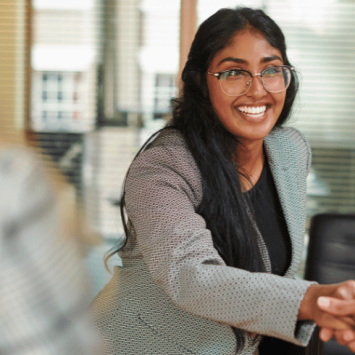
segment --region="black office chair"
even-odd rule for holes
[[[316,281],[322,284],[328,284],[341,282],[351,279],[355,279],[355,214],[322,213],[314,216],[311,220],[309,235],[309,240],[308,251],[305,270],[305,279]],[[347,355],[354,354],[345,346],[341,346],[334,339],[324,344],[323,355]]]

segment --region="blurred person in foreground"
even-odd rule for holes
[[[20,135],[13,130],[8,123],[1,120],[0,125],[0,354],[47,355],[65,355],[72,354],[89,355],[100,354],[100,347],[97,335],[91,327],[87,312],[89,301],[89,284],[81,256],[83,249],[83,225],[78,217],[77,211],[69,196],[69,189],[55,169],[45,169],[33,150],[25,147]]]

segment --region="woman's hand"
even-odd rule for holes
[[[341,331],[323,327],[320,331],[319,335],[321,340],[325,342],[329,341],[334,335],[337,341],[341,345],[346,345],[351,351],[355,352],[355,329],[349,329]],[[337,289],[336,295],[338,299],[348,300],[352,300],[354,297],[355,288],[355,284],[352,280],[352,282],[348,282],[346,286],[343,286]],[[337,307],[339,307],[339,303],[337,299],[331,298],[324,298],[329,301],[329,305],[327,302],[319,302],[322,300],[318,298],[318,307],[324,311],[332,313],[337,312]],[[352,321],[353,316],[351,317],[347,317],[348,321]]]
[[[355,324],[355,299],[355,281],[348,281],[340,284],[324,285],[311,285],[307,291],[301,303],[298,318],[300,320],[313,320],[318,326],[338,330],[352,329]],[[334,299],[330,301],[331,307],[326,304],[330,297]],[[343,298],[346,292],[346,299]]]
[[[339,344],[348,346],[351,351],[355,352],[355,281],[348,281],[340,284],[330,285],[313,285],[307,292],[302,302],[299,314],[299,319],[311,319],[321,327],[320,334],[321,341],[328,341],[334,336]],[[316,298],[316,305],[312,305]]]

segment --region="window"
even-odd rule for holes
[[[32,84],[31,107],[31,128],[37,132],[52,132],[83,133],[95,129],[97,113],[97,52],[98,24],[100,17],[100,0],[96,4],[94,0],[76,1],[67,1],[53,0],[49,1],[33,0],[32,18],[33,40],[31,51]],[[44,121],[40,118],[42,110],[54,112],[72,112],[59,120],[56,113],[56,119]],[[42,91],[47,91],[47,98],[43,101],[38,93]],[[80,92],[76,100],[72,100],[75,92]],[[77,112],[78,119],[74,119],[74,112]]]
[[[170,111],[170,102],[171,98],[177,96],[177,89],[175,79],[177,75],[171,74],[156,74],[155,86],[154,105],[154,114],[153,119],[161,119],[165,117]]]

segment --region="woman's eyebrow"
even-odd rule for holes
[[[274,60],[278,60],[282,61],[282,57],[281,59],[278,55],[272,55],[274,56],[264,57],[261,61],[262,63],[266,63]]]
[[[228,61],[237,63],[241,63],[245,64],[248,63],[246,60],[238,58],[231,57],[227,57],[223,59],[217,64],[219,65],[223,63]]]
[[[227,57],[223,59],[217,64],[219,65],[225,62],[232,62],[237,63],[248,64],[248,61],[240,58],[231,57]],[[282,61],[282,59],[281,57],[277,55],[275,55],[271,56],[265,57],[261,59],[261,63],[266,63],[274,60],[278,60]]]

